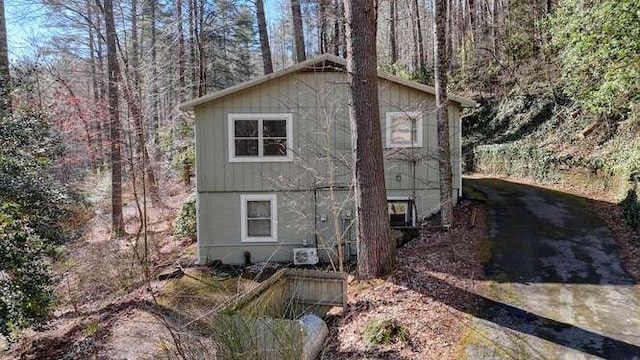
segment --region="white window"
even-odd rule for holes
[[[416,147],[423,147],[423,127],[422,112],[388,112],[386,115],[386,148],[393,148]]]
[[[415,227],[416,222],[415,205],[414,201],[406,197],[389,197],[387,200],[388,212],[391,228],[405,227]]]
[[[292,150],[292,114],[229,114],[229,162],[266,162],[291,161],[293,157]]]
[[[262,194],[258,195],[241,195],[241,242],[273,242],[277,241],[277,196],[274,194]]]

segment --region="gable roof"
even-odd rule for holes
[[[267,82],[293,73],[307,70],[319,70],[323,71],[331,69],[335,70],[338,69],[342,71],[346,69],[346,60],[333,54],[323,54],[318,56],[286,68],[266,75],[260,76],[248,81],[229,87],[180,104],[179,108],[184,111],[192,111],[197,106]],[[425,85],[393,75],[378,71],[378,77],[386,80],[392,82],[412,88],[430,94],[435,95],[435,88],[431,86]],[[449,100],[459,103],[463,107],[476,107],[478,104],[473,100],[453,94],[448,95]]]

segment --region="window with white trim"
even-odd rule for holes
[[[422,112],[388,112],[386,115],[386,148],[393,148],[418,147],[423,147],[423,127]]]
[[[250,195],[241,195],[241,242],[273,242],[277,241],[277,196],[274,194],[254,194]]]
[[[258,162],[291,161],[293,156],[292,151],[292,114],[229,114],[229,162]]]
[[[412,199],[403,197],[388,197],[387,202],[388,212],[390,224],[392,228],[415,227],[416,213],[414,201]]]

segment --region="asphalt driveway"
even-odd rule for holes
[[[486,247],[490,247],[491,258],[485,267],[489,291],[481,296],[482,311],[476,317],[464,340],[464,355],[470,359],[587,359],[596,358],[619,359],[640,359],[640,293],[632,278],[624,271],[619,260],[617,247],[609,229],[590,209],[590,200],[559,192],[495,179],[465,179],[465,185],[485,195],[491,210],[492,230]]]

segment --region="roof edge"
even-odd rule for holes
[[[326,61],[331,61],[346,67],[347,63],[345,59],[332,54],[323,54],[270,74],[260,76],[256,78],[203,96],[180,104],[178,108],[183,111],[193,111],[195,107],[205,103],[261,84],[296,72],[304,69],[310,66]],[[425,85],[393,75],[378,71],[377,73],[378,77],[399,84],[434,95],[435,95],[435,88],[431,86]],[[472,100],[464,97],[453,94],[449,94],[447,98],[458,103],[463,107],[477,107],[479,104]]]

